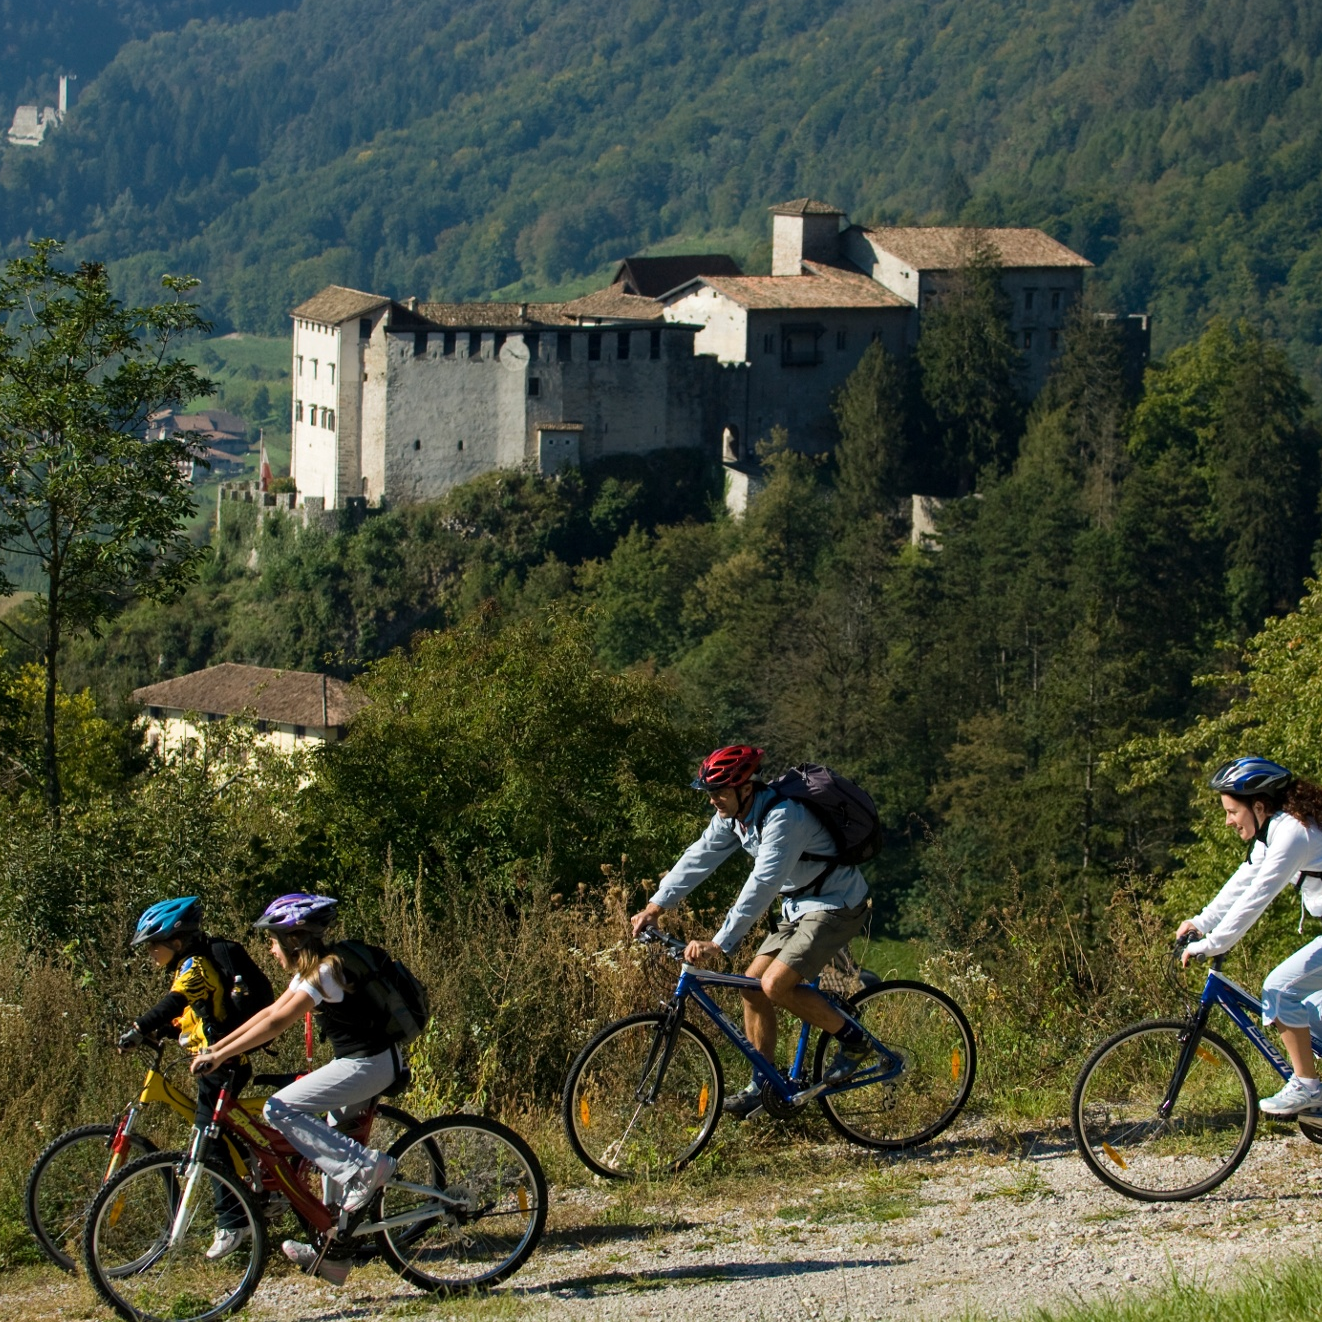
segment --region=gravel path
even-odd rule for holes
[[[678,1199],[661,1187],[621,1192],[618,1185],[552,1190],[552,1219],[541,1250],[507,1286],[486,1300],[434,1302],[416,1294],[379,1266],[363,1269],[339,1292],[291,1274],[275,1262],[245,1315],[254,1322],[397,1316],[428,1319],[531,1318],[600,1320],[638,1318],[685,1322],[708,1315],[740,1319],[958,1319],[975,1310],[992,1317],[1013,1316],[1031,1305],[1083,1301],[1182,1282],[1221,1283],[1281,1252],[1315,1252],[1322,1151],[1299,1136],[1259,1137],[1240,1172],[1213,1194],[1189,1204],[1149,1205],[1128,1201],[1099,1185],[1077,1158],[1066,1134],[1022,1137],[1020,1147],[966,1137],[913,1156],[874,1159],[846,1146],[785,1144],[785,1158],[812,1170],[806,1181],[760,1182],[750,1205]],[[0,1278],[6,1322],[25,1317],[101,1317],[86,1285],[43,1270]]]

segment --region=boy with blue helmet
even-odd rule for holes
[[[271,1000],[270,983],[238,944],[213,938],[203,931],[203,906],[198,896],[167,899],[150,906],[141,915],[130,943],[131,947],[145,946],[154,965],[171,973],[170,990],[155,1005],[137,1017],[117,1043],[122,1052],[174,1029],[184,1050],[195,1056],[236,1026],[246,1014]],[[241,1207],[216,1183],[217,1231],[206,1257],[216,1260],[234,1252],[250,1233]],[[199,1082],[195,1124],[209,1125],[222,1081],[207,1077]],[[252,1076],[246,1060],[241,1065],[235,1088],[241,1090]],[[231,1165],[227,1144],[219,1144],[215,1154],[223,1164]]]

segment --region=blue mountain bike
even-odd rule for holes
[[[1253,1141],[1259,1113],[1257,1090],[1245,1061],[1227,1041],[1207,1026],[1213,1007],[1220,1006],[1265,1061],[1284,1080],[1292,1068],[1260,1028],[1261,1002],[1220,972],[1222,959],[1215,957],[1196,1007],[1188,1003],[1186,1019],[1144,1021],[1121,1030],[1097,1047],[1079,1073],[1071,1101],[1071,1123],[1079,1153],[1096,1176],[1113,1190],[1140,1201],[1181,1201],[1200,1196],[1226,1180],[1244,1160]],[[1322,1116],[1297,1116],[1301,1131],[1315,1142],[1322,1142]],[[1179,942],[1168,961],[1167,980],[1184,996],[1177,960],[1185,942]],[[1322,1056],[1322,1040],[1312,1037],[1313,1052]]]
[[[835,1129],[851,1141],[870,1148],[904,1149],[926,1142],[950,1125],[965,1105],[975,1079],[976,1055],[972,1031],[960,1007],[944,992],[915,981],[874,982],[848,1000],[822,992],[848,1020],[864,1031],[876,1055],[849,1080],[831,1087],[821,1081],[834,1038],[819,1033],[808,1074],[809,1025],[803,1024],[787,1075],[757,1051],[711,997],[708,988],[758,989],[758,979],[704,970],[682,961],[685,942],[653,930],[639,938],[661,944],[682,966],[675,992],[662,1011],[630,1015],[607,1026],[589,1042],[572,1065],[562,1094],[562,1115],[571,1146],[591,1171],[608,1178],[631,1178],[679,1171],[704,1149],[721,1117],[724,1089],[722,1068],[712,1041],[686,1017],[694,1003],[749,1063],[762,1086],[762,1108],[777,1119],[791,1117],[815,1100]]]

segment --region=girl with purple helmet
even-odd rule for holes
[[[1302,911],[1322,918],[1322,788],[1298,777],[1282,765],[1258,756],[1242,756],[1222,765],[1213,775],[1209,787],[1219,793],[1227,824],[1248,846],[1245,860],[1200,913],[1178,925],[1176,938],[1195,937],[1184,949],[1183,958],[1220,955],[1235,945],[1276,897],[1292,883],[1298,888]],[[1322,1106],[1322,1085],[1311,1046],[1310,1033],[1322,1031],[1322,936],[1297,951],[1269,973],[1262,988],[1263,1026],[1276,1025],[1294,1069],[1283,1090],[1260,1101],[1260,1109],[1267,1115],[1290,1116]]]
[[[385,1037],[377,1010],[348,977],[343,960],[324,939],[336,917],[338,901],[326,896],[297,891],[274,900],[252,926],[271,935],[271,955],[292,977],[286,991],[269,1007],[195,1060],[192,1071],[206,1074],[224,1062],[273,1040],[313,1010],[333,1050],[335,1059],[272,1095],[264,1107],[264,1117],[300,1154],[317,1165],[331,1183],[326,1197],[351,1215],[366,1207],[393,1172],[394,1162],[383,1153],[354,1142],[336,1127],[353,1118],[394,1083],[403,1068],[399,1052]],[[287,1258],[306,1269],[318,1259],[315,1247],[288,1239],[282,1246]],[[343,1284],[349,1274],[350,1261],[324,1257],[317,1273],[334,1284]],[[330,1112],[332,1124],[320,1119],[321,1112]]]

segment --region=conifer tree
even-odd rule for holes
[[[975,232],[963,264],[950,275],[931,307],[924,309],[917,355],[922,372],[922,393],[942,430],[949,477],[957,495],[971,492],[984,472],[1004,472],[1013,460],[1023,414],[1016,390],[1016,377],[1022,364],[1010,338],[1008,300],[1000,283],[1001,268],[996,250]]]

